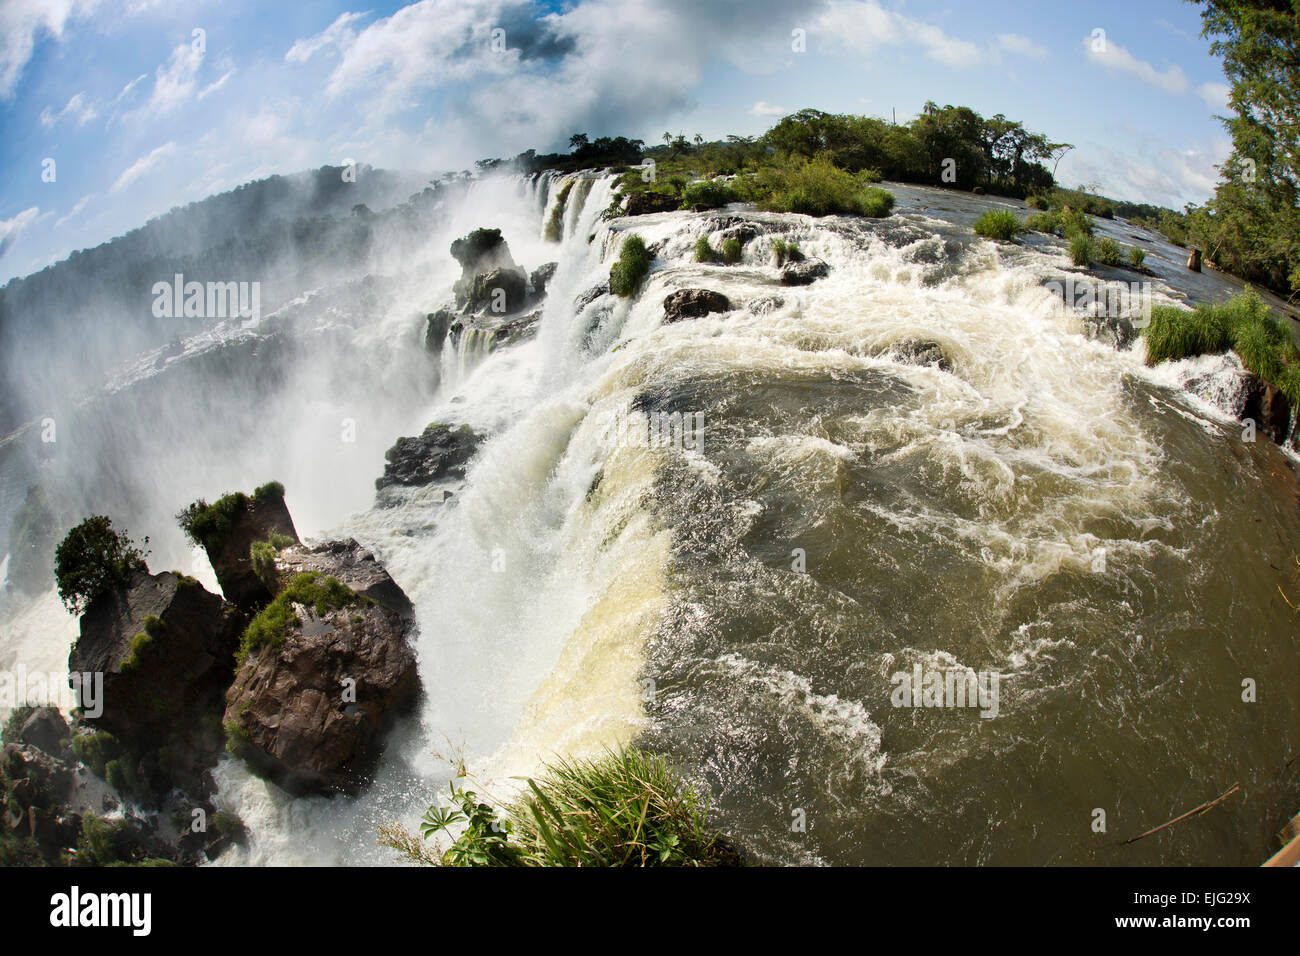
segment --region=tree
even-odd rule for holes
[[[1236,116],[1223,119],[1233,141],[1233,152],[1220,168],[1223,178],[1207,206],[1189,211],[1189,237],[1225,270],[1276,289],[1300,293],[1300,162],[1300,0],[1202,0],[1203,35],[1213,39],[1212,51],[1223,56],[1224,72],[1231,84],[1229,103]]]
[[[588,145],[589,140],[587,134],[583,133],[574,133],[569,140],[569,146],[572,151],[577,151]]]
[[[145,569],[145,553],[136,547],[125,531],[120,534],[113,530],[110,517],[100,515],[88,518],[71,530],[58,547],[55,554],[55,574],[59,596],[71,614],[80,614],[99,596],[117,586],[128,582],[133,571]],[[142,543],[148,544],[147,536]]]

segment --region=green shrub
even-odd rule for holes
[[[272,534],[269,540],[253,542],[250,548],[250,559],[254,572],[269,590],[275,591],[276,559],[280,550],[293,544],[293,539],[283,535]]]
[[[1059,216],[1049,212],[1041,212],[1030,215],[1023,223],[1026,229],[1047,234],[1055,234],[1061,225]]]
[[[795,243],[778,237],[773,239],[771,243],[771,249],[778,267],[788,262],[800,262],[805,258],[799,246]]]
[[[890,214],[894,200],[892,194],[880,188],[864,188],[866,181],[860,174],[856,176],[835,166],[827,157],[819,156],[814,159],[764,167],[759,171],[757,185],[761,207],[771,211],[801,213],[816,216],[835,214],[861,215],[879,218]]]
[[[611,267],[610,278],[611,292],[621,297],[627,297],[633,295],[649,272],[653,258],[642,238],[636,235],[628,235],[623,241],[620,247],[620,259]]]
[[[570,180],[561,188],[546,225],[543,237],[548,241],[559,242],[563,239],[563,221],[568,198],[571,192],[574,181]]]
[[[1036,210],[1047,210],[1049,207],[1049,202],[1047,198],[1039,194],[1035,194],[1028,197],[1026,202],[1029,207]]]
[[[1109,237],[1104,237],[1095,245],[1095,253],[1096,261],[1107,266],[1120,266],[1124,261],[1120,246],[1115,240]]]
[[[716,261],[717,255],[712,248],[706,236],[701,236],[696,241],[694,248],[694,261],[698,263],[711,263]]]
[[[975,220],[973,227],[976,234],[986,238],[1006,241],[1013,239],[1022,230],[1023,226],[1015,214],[1007,210],[989,210]]]
[[[727,182],[716,180],[704,180],[687,184],[681,193],[682,197],[681,209],[691,209],[698,204],[712,208],[719,208],[737,200]]]
[[[146,569],[146,552],[135,546],[125,530],[120,534],[113,530],[111,520],[106,516],[99,515],[88,518],[70,531],[57,548],[55,554],[55,575],[59,596],[71,613],[80,614],[99,596],[117,586],[128,582],[133,571]],[[145,537],[141,544],[147,544],[149,539]]]
[[[707,823],[708,802],[674,772],[664,757],[635,749],[590,761],[561,761],[551,766],[542,780],[528,780],[526,793],[499,813],[472,793],[452,787],[453,810],[432,806],[420,826],[423,839],[464,826],[450,848],[440,856],[398,826],[381,827],[381,841],[412,861],[428,865],[467,866],[710,866],[744,864],[741,855]]]
[[[741,262],[743,249],[741,241],[735,237],[729,237],[722,243],[721,256],[722,262],[726,264],[735,264]]]
[[[140,665],[142,657],[153,642],[164,635],[166,631],[166,624],[154,615],[148,615],[143,623],[143,630],[135,635],[132,641],[130,655],[120,668],[124,672],[134,671]]]
[[[234,520],[244,513],[250,505],[250,496],[241,492],[227,493],[211,505],[205,499],[198,499],[176,515],[178,523],[185,534],[193,543],[208,548],[217,547],[233,526]],[[283,484],[276,480],[259,486],[253,493],[251,500],[259,502],[283,498],[285,491]]]
[[[14,707],[0,732],[0,746],[19,742],[22,726],[37,708],[32,705],[25,704]]]
[[[75,757],[84,764],[97,776],[105,779],[108,763],[119,758],[122,753],[122,747],[116,738],[108,732],[97,732],[88,734],[74,734],[70,741],[70,746]]]
[[[1135,246],[1131,246],[1128,252],[1128,263],[1133,269],[1143,269],[1146,256],[1146,252],[1141,247]]]
[[[1230,348],[1237,353],[1244,367],[1281,390],[1295,407],[1300,407],[1300,355],[1286,323],[1272,314],[1268,306],[1253,289],[1249,289],[1226,303],[1205,304],[1189,310],[1174,306],[1153,307],[1150,321],[1143,333],[1146,344],[1146,361],[1149,366],[1197,355],[1218,353]]]
[[[1093,242],[1090,236],[1082,232],[1075,232],[1070,235],[1069,242],[1069,252],[1073,265],[1081,267],[1086,267],[1090,265],[1093,257]]]
[[[1094,231],[1094,221],[1088,214],[1077,210],[1061,213],[1059,218],[1060,228],[1064,237],[1069,239],[1075,234],[1081,234],[1091,238]]]
[[[236,658],[236,667],[242,666],[248,655],[266,646],[279,649],[290,632],[297,629],[301,623],[293,608],[294,603],[312,607],[317,617],[321,617],[333,610],[371,603],[368,599],[352,590],[332,576],[325,576],[317,572],[304,572],[294,576],[276,598],[258,613],[244,631]]]

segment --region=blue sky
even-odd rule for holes
[[[662,132],[756,134],[801,107],[911,118],[927,99],[1002,114],[1077,148],[1060,163],[1058,177],[1068,184],[1093,184],[1112,196],[1179,207],[1208,198],[1230,143],[1216,115],[1227,111],[1225,77],[1200,33],[1199,8],[1182,0],[1059,3],[1054,0],[576,0],[547,3],[494,0],[348,3],[328,0],[260,4],[241,0],[0,0],[0,281],[37,270],[75,250],[106,241],[173,207],[266,175],[352,160],[382,167],[431,171],[464,168],[476,158],[563,148],[573,131],[661,140]]]

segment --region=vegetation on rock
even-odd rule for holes
[[[145,569],[146,552],[135,546],[125,530],[120,533],[113,530],[111,519],[106,516],[98,515],[86,519],[71,530],[58,546],[55,553],[55,574],[59,597],[71,613],[80,614],[98,597],[115,587],[128,582],[133,571]],[[147,544],[149,539],[145,537],[141,544]]]

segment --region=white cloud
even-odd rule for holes
[[[140,75],[126,84],[115,98],[114,103],[118,102],[131,93],[138,84],[147,78],[148,74],[146,73]]]
[[[760,100],[749,110],[749,114],[760,117],[765,117],[784,116],[791,112],[783,107],[770,104]]]
[[[67,214],[56,220],[54,224],[56,228],[63,225],[66,222],[80,214],[90,200],[91,196],[87,195],[82,197]]]
[[[153,169],[158,163],[175,152],[176,146],[174,142],[168,142],[138,159],[119,176],[109,191],[113,193],[119,192],[141,176]]]
[[[899,46],[914,45],[921,47],[929,58],[954,68],[968,68],[993,61],[994,55],[981,49],[977,44],[952,36],[936,26],[881,7],[877,0],[833,0],[815,23],[814,30],[832,49],[866,57],[884,46]]]
[[[39,207],[31,207],[6,220],[0,220],[0,257],[7,253],[23,230],[39,217]]]
[[[284,61],[294,63],[305,63],[319,50],[330,48],[337,50],[351,45],[356,36],[356,31],[350,28],[350,24],[367,16],[364,12],[357,13],[345,12],[338,17],[327,29],[314,36],[297,40],[285,55]]]
[[[1049,53],[1046,49],[1029,38],[1019,34],[1007,33],[999,36],[997,43],[999,49],[1005,52],[1024,56],[1034,59],[1045,59]]]
[[[100,0],[4,0],[0,5],[0,99],[12,99],[23,70],[31,58],[38,38],[44,33],[60,40],[69,21],[88,15]]]
[[[93,104],[87,102],[84,90],[72,96],[60,112],[54,114],[48,105],[41,111],[40,120],[43,127],[50,128],[65,117],[75,120],[79,125],[83,125],[98,115],[97,111]]]
[[[203,53],[187,42],[180,45],[174,49],[167,63],[160,65],[156,71],[154,91],[148,105],[149,112],[160,116],[171,112],[188,100],[194,91],[197,73],[203,59]]]
[[[1108,38],[1096,41],[1090,36],[1083,39],[1083,47],[1090,61],[1111,70],[1128,73],[1155,87],[1171,93],[1181,93],[1186,91],[1188,84],[1184,72],[1176,65],[1172,65],[1162,72],[1158,70],[1148,62],[1138,59],[1124,47]]]
[[[209,95],[221,89],[230,77],[236,70],[230,69],[217,80],[202,90],[198,93],[196,99],[200,101]]]
[[[1230,108],[1229,103],[1230,87],[1223,83],[1207,82],[1200,85],[1196,91],[1210,110],[1220,113],[1226,113]]]

